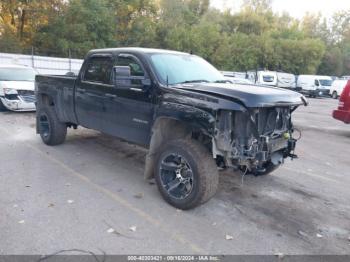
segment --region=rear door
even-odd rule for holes
[[[114,87],[113,89],[111,74],[112,76],[113,58],[111,54],[96,54],[88,58],[82,69],[82,73],[76,84],[76,94],[75,99],[76,103],[76,113],[79,124],[86,127],[102,131],[106,130],[107,111],[106,104],[106,100],[108,97],[113,95]]]
[[[118,104],[116,105],[118,112],[117,119],[118,117],[117,126],[119,136],[133,142],[144,145],[148,145],[150,138],[150,134],[153,118],[154,104],[153,97],[154,88],[151,84],[150,78],[142,62],[136,55],[128,53],[119,53],[114,64],[117,66],[129,66],[131,73],[131,79],[126,81],[116,81],[115,86]]]

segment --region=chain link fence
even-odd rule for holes
[[[41,74],[47,74],[64,75],[69,72],[78,73],[83,62],[83,59],[72,58],[72,51],[68,49],[67,57],[61,57],[55,56],[56,52],[51,50],[36,50],[34,47],[30,50],[24,50],[20,53],[0,53],[0,65],[7,64],[13,64],[24,65],[30,67],[32,67]],[[50,56],[45,55],[40,54],[50,54]]]

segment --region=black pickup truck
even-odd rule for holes
[[[230,83],[211,65],[200,57],[190,54],[172,51],[140,48],[115,48],[111,49],[92,50],[88,54],[77,77],[37,75],[36,81],[37,115],[37,131],[46,145],[57,145],[64,142],[68,127],[82,126],[100,131],[143,146],[149,149],[147,154],[144,172],[145,178],[155,177],[159,190],[166,201],[179,209],[190,209],[210,199],[216,192],[218,185],[218,169],[229,168],[256,175],[262,175],[270,173],[288,157],[295,157],[294,152],[296,141],[293,137],[294,128],[291,119],[292,112],[299,106],[307,103],[304,97],[298,93],[277,88],[234,84]]]

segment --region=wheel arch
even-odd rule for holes
[[[43,106],[41,105],[46,106],[53,106],[55,105],[53,97],[48,94],[44,93],[39,93],[37,97],[37,101],[38,105]]]
[[[151,179],[154,175],[154,168],[161,146],[166,142],[182,138],[191,138],[193,132],[198,132],[203,134],[206,136],[213,136],[207,129],[211,122],[204,123],[199,122],[194,119],[191,123],[185,119],[173,116],[167,115],[159,115],[156,119],[153,125],[151,134],[151,138],[148,152],[146,158],[144,173],[145,179]]]
[[[36,105],[37,109],[36,112],[37,116],[36,127],[36,133],[39,134],[39,123],[38,119],[39,115],[38,115],[40,112],[40,108],[46,106],[55,106],[54,100],[53,97],[46,93],[38,93],[36,96]]]

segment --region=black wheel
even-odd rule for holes
[[[338,97],[338,95],[336,91],[333,91],[332,96],[333,99],[337,99]]]
[[[54,145],[58,145],[63,143],[66,137],[67,132],[67,128],[66,124],[59,121],[57,117],[56,113],[53,107],[48,107],[44,106],[39,109],[37,113],[37,118],[40,136],[45,144],[53,146]]]
[[[3,112],[8,110],[3,104],[0,98],[0,112]]]
[[[155,176],[158,188],[163,197],[168,203],[177,208],[186,210],[193,208],[209,200],[216,192],[218,185],[218,170],[215,162],[208,150],[202,145],[196,141],[188,139],[180,139],[168,142],[162,149],[157,161]]]

